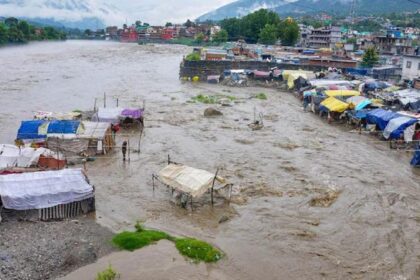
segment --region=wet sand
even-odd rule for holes
[[[133,44],[70,41],[64,43],[36,44],[14,49],[0,49],[1,70],[5,75],[0,76],[1,124],[0,141],[8,143],[14,140],[20,120],[31,117],[34,110],[64,111],[93,108],[94,98],[101,99],[106,91],[108,107],[114,103],[111,98],[119,98],[121,106],[139,106],[146,99],[146,128],[140,154],[132,153],[130,162],[123,163],[118,151],[88,164],[89,177],[96,187],[98,222],[115,231],[130,229],[137,220],[145,222],[146,226],[167,231],[176,235],[193,236],[215,244],[228,255],[221,262],[204,267],[184,263],[177,258],[175,265],[152,248],[165,253],[165,245],[158,244],[138,253],[141,260],[150,254],[151,259],[169,270],[147,279],[169,279],[187,267],[192,279],[374,279],[417,279],[420,275],[420,174],[409,166],[410,155],[400,151],[391,151],[386,144],[336,125],[330,125],[313,114],[303,112],[300,103],[292,94],[269,89],[249,88],[232,88],[203,84],[182,83],[178,80],[179,62],[190,49],[182,46],[140,46]],[[178,208],[170,202],[170,194],[163,186],[152,192],[152,175],[165,166],[168,153],[175,161],[211,171],[222,167],[221,174],[233,183],[239,191],[230,206],[219,199],[213,209],[206,200],[198,201],[195,212]],[[205,118],[202,113],[208,105],[186,103],[196,94],[223,94],[238,97],[234,107],[217,107],[225,115],[215,118]],[[311,207],[311,200],[328,192],[339,193],[337,200],[329,207]],[[264,114],[264,129],[254,132],[246,125],[253,120],[254,109]],[[266,93],[268,101],[249,98],[260,92]],[[131,134],[130,143],[137,143],[138,137]],[[223,216],[229,217],[228,222],[218,223]],[[128,136],[119,135],[119,144]]]

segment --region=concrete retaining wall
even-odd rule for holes
[[[231,69],[247,69],[252,70],[269,71],[272,67],[277,67],[282,70],[305,70],[318,72],[327,68],[313,65],[299,65],[295,64],[273,63],[258,61],[184,61],[180,64],[180,78],[185,77],[190,77],[198,76],[200,80],[205,81],[209,75],[221,75],[224,70]]]

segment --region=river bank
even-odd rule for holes
[[[0,97],[4,100],[0,120],[1,127],[0,140],[7,143],[13,141],[20,120],[31,117],[34,110],[67,111],[92,108],[94,97],[100,99],[105,91],[109,96],[108,107],[116,97],[124,105],[139,106],[146,99],[145,133],[140,154],[133,154],[129,163],[123,163],[119,150],[88,164],[88,176],[96,187],[97,221],[115,232],[131,228],[137,220],[144,221],[147,227],[160,229],[178,236],[192,236],[214,244],[228,256],[219,263],[206,266],[189,264],[179,257],[172,262],[170,258],[149,257],[156,262],[149,269],[138,270],[152,276],[155,271],[160,279],[171,279],[173,275],[181,275],[185,266],[191,278],[202,279],[272,279],[284,278],[301,279],[358,279],[365,278],[414,279],[419,276],[419,201],[420,196],[419,175],[407,165],[409,155],[391,150],[383,143],[369,141],[362,135],[331,125],[311,114],[302,113],[302,105],[293,95],[273,89],[250,88],[232,88],[216,85],[183,83],[178,79],[179,65],[184,55],[190,52],[190,48],[169,45],[141,46],[130,44],[73,41],[64,43],[60,48],[53,45],[27,46],[12,54],[6,49],[0,51],[1,68],[7,75],[0,76]],[[207,203],[199,204],[194,213],[173,205],[165,188],[157,188],[153,193],[151,175],[164,167],[169,153],[175,161],[211,171],[221,168],[221,175],[238,187],[236,198],[230,205],[218,200],[214,209]],[[224,114],[215,118],[206,118],[202,114],[209,105],[190,101],[199,94],[235,96],[235,101],[232,107],[213,105]],[[161,243],[138,252],[140,261],[150,254],[170,253]],[[253,119],[254,112],[263,114],[264,126],[263,130],[253,131],[247,126]],[[326,196],[331,192],[338,194],[334,202],[325,207],[310,202],[316,198]],[[267,96],[265,101],[253,97],[261,91]],[[126,135],[117,139],[120,145],[125,136],[135,141],[135,136]]]

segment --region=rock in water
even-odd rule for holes
[[[220,116],[224,114],[218,110],[217,110],[213,108],[206,108],[204,112],[204,116],[207,117]]]

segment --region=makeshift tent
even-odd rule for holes
[[[44,148],[40,148],[36,149],[28,147],[24,147],[20,148],[14,145],[0,144],[0,169],[18,167],[27,168],[25,167],[39,166],[39,162],[41,157],[42,157],[45,164],[45,159],[51,158],[56,160],[56,164],[51,167],[63,167],[65,162],[60,156],[50,150]],[[41,166],[44,167],[49,167],[47,166]]]
[[[142,109],[134,108],[126,108],[128,109],[123,109],[121,113],[120,117],[124,118],[139,119],[142,117],[143,117],[143,113],[144,113]]]
[[[45,140],[46,136],[47,135],[41,135],[38,130],[40,126],[44,124],[46,122],[42,120],[32,120],[30,121],[23,121],[22,120],[21,125],[19,129],[18,128],[17,139],[20,140],[27,142],[41,142]]]
[[[283,76],[283,80],[287,81],[287,84],[289,89],[293,89],[294,87],[294,81],[300,77],[304,78],[306,80],[311,77],[314,76],[314,73],[309,71],[291,70],[286,70],[282,73]]]
[[[81,169],[65,169],[58,171],[32,172],[32,173],[13,174],[0,176],[0,195],[3,205],[6,209],[21,210],[26,210],[48,208],[64,204],[85,200],[94,196],[94,191],[92,186],[87,182],[86,178]]]
[[[204,170],[194,168],[184,165],[173,164],[169,164],[159,172],[159,179],[165,184],[180,192],[185,193],[193,197],[198,197],[202,195],[207,191],[212,188],[214,177],[215,179],[215,174]],[[220,177],[216,177],[216,180],[221,183],[224,183],[224,179]]]
[[[80,112],[59,113],[42,111],[38,111],[34,113],[34,119],[43,120],[73,120],[80,119],[82,115]]]
[[[120,108],[99,108],[97,114],[94,116],[93,121],[106,122],[117,124],[119,123],[119,118],[122,111],[122,109]]]
[[[268,79],[270,78],[272,74],[271,72],[261,71],[256,70],[254,71],[253,72],[254,78],[259,79]]]
[[[207,78],[207,82],[213,84],[218,84],[220,81],[220,75],[209,75]]]
[[[47,132],[47,137],[52,137],[71,138],[75,138],[77,132],[80,125],[80,121],[70,120],[53,120],[48,123]]]
[[[115,144],[112,135],[111,127],[111,123],[99,122],[88,122],[86,121],[81,123],[81,133],[77,135],[78,138],[83,139],[87,139],[89,142],[88,147],[89,145],[89,154],[105,154],[109,152],[113,148]]]
[[[418,122],[418,120],[417,119],[404,116],[399,116],[401,117],[397,117],[390,120],[387,125],[383,132],[383,136],[387,139],[399,139],[404,133],[405,129],[409,127]]]
[[[333,97],[330,97],[326,99],[321,103],[321,107],[327,108],[326,109],[330,112],[334,112],[341,113],[348,109],[349,106],[350,105]]]
[[[351,90],[326,90],[325,93],[327,96],[332,97],[341,96],[345,97],[350,96],[358,96],[361,94],[357,91]]]
[[[362,96],[354,96],[347,99],[346,102],[349,103],[351,108],[354,108],[354,110],[358,111],[363,109],[372,103],[373,102],[369,99]]]
[[[400,116],[400,115],[394,112],[386,110],[380,109],[375,109],[367,113],[367,122],[371,124],[376,124],[381,131],[385,129],[391,119],[395,118]]]
[[[321,79],[317,79],[315,80],[310,80],[309,83],[313,86],[318,88],[322,87],[326,87],[334,85],[341,86],[339,85],[350,86],[353,84],[351,82],[343,80],[329,80]]]

